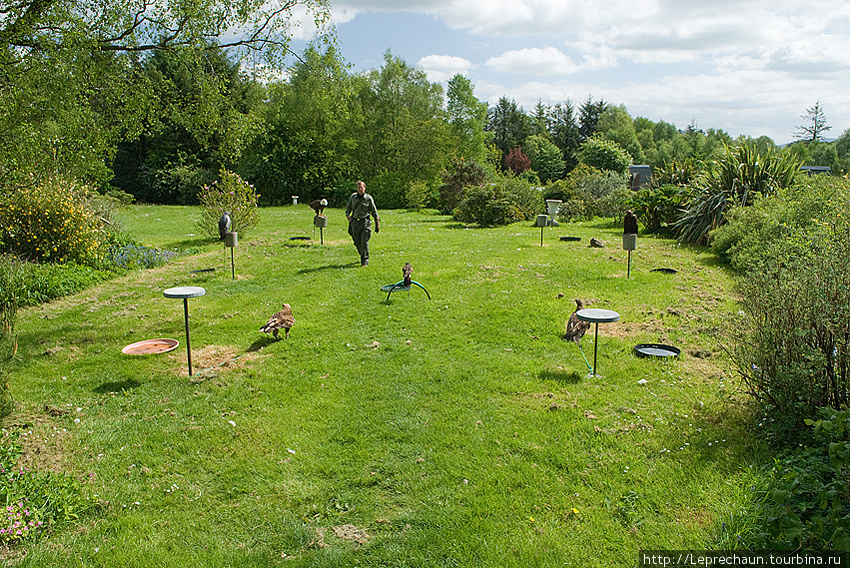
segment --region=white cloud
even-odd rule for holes
[[[429,55],[421,58],[416,65],[427,73],[429,81],[436,82],[440,82],[448,80],[457,74],[466,75],[473,65],[470,61],[464,58],[454,56],[436,55]]]
[[[543,49],[535,48],[507,51],[498,56],[489,58],[484,65],[502,73],[511,73],[538,76],[557,76],[570,74],[576,72],[579,68],[569,57],[559,50],[553,47],[548,47]]]
[[[721,128],[733,134],[767,135],[779,142],[789,141],[807,108],[820,101],[837,136],[850,125],[850,91],[845,87],[850,70],[850,3],[845,0],[818,0],[817,5],[791,0],[586,0],[342,0],[333,4],[335,22],[352,21],[359,12],[413,12],[437,19],[460,38],[455,48],[428,46],[419,53],[443,53],[421,57],[419,64],[433,81],[457,72],[468,74],[476,85],[476,95],[492,104],[504,95],[531,109],[538,100],[553,103],[569,99],[580,104],[589,96],[626,106],[632,115],[671,122],[682,128],[694,120],[700,128]],[[380,44],[380,36],[369,40]]]

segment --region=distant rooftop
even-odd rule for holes
[[[831,172],[831,166],[801,166],[799,170],[807,172],[809,176],[815,175],[823,173],[830,174]]]

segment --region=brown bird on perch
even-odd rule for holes
[[[285,337],[288,339],[290,328],[294,325],[295,321],[289,304],[284,303],[282,309],[269,318],[268,322],[264,326],[260,328],[260,331],[264,333],[273,333],[274,339],[279,339],[279,329],[285,329]]]
[[[403,267],[403,284],[408,287],[411,285],[412,279],[411,281],[412,267],[408,261]]]
[[[579,320],[576,312],[584,308],[585,304],[583,300],[579,299],[575,299],[576,305],[576,309],[569,317],[565,325],[565,330],[564,339],[565,339],[575,342],[580,345],[581,339],[586,332],[590,327],[590,322]]]

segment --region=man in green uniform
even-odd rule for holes
[[[356,185],[356,192],[350,196],[345,212],[349,225],[349,232],[361,257],[361,266],[367,266],[369,257],[368,243],[371,236],[370,215],[375,219],[375,233],[379,232],[380,221],[373,197],[366,193],[365,181],[358,181]]]

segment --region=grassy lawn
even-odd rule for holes
[[[722,350],[734,307],[731,275],[703,250],[680,247],[673,241],[640,237],[628,279],[619,223],[593,222],[544,229],[544,247],[538,229],[527,222],[497,229],[468,229],[433,213],[382,212],[382,233],[373,236],[370,266],[361,268],[341,210],[330,210],[323,246],[307,206],[263,209],[259,229],[239,238],[233,279],[229,252],[196,236],[196,208],[136,206],[121,215],[124,226],[146,244],[191,252],[161,269],[135,273],[57,302],[22,311],[18,324],[19,353],[12,386],[19,408],[6,424],[27,424],[30,464],[73,471],[101,501],[103,508],[27,548],[19,566],[210,567],[241,566],[493,566],[635,566],[639,549],[703,549],[713,546],[723,526],[748,498],[748,487],[766,453],[762,441],[745,427]],[[598,372],[592,377],[579,347],[560,338],[576,297],[621,314],[619,322],[599,325]],[[182,301],[162,297],[164,288],[188,285],[205,287],[206,295],[189,301],[194,376],[188,376]],[[275,341],[257,330],[286,301],[297,319],[288,340]],[[127,357],[120,348],[135,341],[163,337],[178,338],[181,346],[167,354]],[[634,357],[635,343],[667,342],[683,350],[680,359],[667,361]],[[402,264],[409,261],[432,299],[418,288],[388,296],[379,287],[400,281]],[[587,334],[581,347],[592,365],[593,337]],[[606,248],[588,248],[591,236],[604,240]],[[45,412],[45,404],[67,412],[57,417]],[[676,275],[649,271],[659,267],[675,268]],[[559,236],[581,236],[581,242],[560,242]]]

